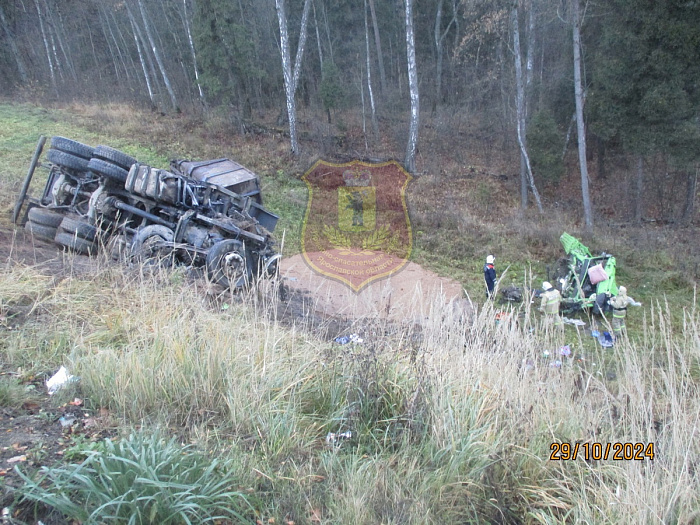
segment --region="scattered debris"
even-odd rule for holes
[[[583,321],[578,319],[575,319],[564,317],[562,319],[565,324],[569,324],[577,326],[584,326],[587,324]]]
[[[344,345],[350,343],[361,344],[365,341],[357,334],[350,334],[352,335],[337,337],[334,341],[340,345]]]
[[[79,379],[74,376],[70,375],[65,367],[61,366],[59,370],[48,380],[46,382],[47,389],[49,395],[53,395],[61,388],[70,382],[74,382]]]
[[[535,362],[531,359],[523,359],[522,364],[522,368],[524,372],[527,372],[535,369]]]
[[[610,333],[606,331],[602,334],[598,336],[598,341],[601,345],[604,348],[608,348],[613,347],[614,343],[613,339]]]
[[[62,416],[59,420],[63,429],[67,429],[73,426],[77,419],[73,416]]]
[[[342,433],[333,433],[329,432],[325,439],[327,445],[330,445],[338,443],[341,441],[351,439],[352,437],[352,431],[347,431]]]
[[[569,345],[565,345],[561,347],[559,352],[561,356],[569,357],[571,354],[571,349]]]

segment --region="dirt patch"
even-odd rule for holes
[[[387,277],[369,284],[358,292],[354,292],[349,286],[318,273],[308,266],[300,254],[281,260],[281,276],[291,299],[301,301],[307,312],[317,315],[348,319],[369,318],[396,321],[412,320],[418,322],[429,314],[429,308],[434,304],[460,303],[464,295],[460,283],[440,276],[412,262],[407,263],[404,267]]]

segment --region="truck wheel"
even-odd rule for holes
[[[131,255],[137,261],[146,263],[159,262],[167,262],[169,258],[173,255],[173,250],[171,246],[163,246],[163,243],[172,243],[174,240],[174,232],[170,229],[161,225],[148,225],[138,230],[134,236],[131,247]]]
[[[96,173],[107,177],[123,184],[126,181],[129,171],[115,164],[96,158],[91,158],[87,165],[88,169]]]
[[[69,153],[63,152],[56,149],[49,149],[47,156],[48,161],[56,165],[79,171],[88,171],[88,160]]]
[[[41,224],[35,223],[31,221],[27,221],[25,225],[25,229],[29,232],[35,237],[50,241],[53,241],[55,236],[57,232],[57,228]]]
[[[99,145],[94,149],[93,158],[95,158],[108,161],[124,169],[129,170],[132,165],[138,161],[129,155],[119,150],[103,145]]]
[[[49,226],[55,229],[59,227],[65,216],[65,215],[50,209],[39,207],[32,207],[28,213],[28,221],[32,222],[37,225]]]
[[[59,226],[59,230],[72,235],[74,234],[79,238],[83,239],[89,242],[93,242],[96,240],[98,233],[98,228],[91,224],[81,219],[65,216]]]
[[[54,239],[56,243],[80,254],[88,255],[97,253],[98,249],[98,244],[81,238],[76,235],[61,231],[57,231]]]
[[[55,136],[51,138],[51,148],[63,152],[88,160],[93,156],[94,148],[85,144],[59,136]]]
[[[242,288],[246,286],[251,280],[253,266],[250,254],[246,252],[243,245],[240,241],[232,239],[226,239],[217,243],[209,249],[206,259],[206,266],[208,274],[211,280],[226,287]]]

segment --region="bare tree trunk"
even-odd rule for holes
[[[695,172],[689,173],[688,178],[686,200],[683,216],[681,221],[683,225],[688,226],[692,224],[695,213],[695,200],[697,189],[698,172],[700,168],[696,166]]]
[[[419,90],[415,48],[415,41],[413,21],[413,4],[414,0],[405,0],[405,18],[406,34],[407,56],[407,67],[409,88],[411,104],[411,113],[409,131],[405,159],[405,166],[408,172],[414,173],[416,168],[415,164],[415,160],[418,138],[420,105],[419,104]]]
[[[191,33],[189,18],[187,10],[187,0],[183,0],[183,23],[185,27],[190,50],[192,55],[194,73],[200,99],[201,103],[206,107],[206,101],[200,81],[199,77],[195,47]]]
[[[528,19],[527,48],[525,84],[526,92],[528,92],[532,83],[534,72],[535,37],[535,8],[536,2],[535,0],[531,0],[529,4]],[[528,102],[526,98],[526,115],[529,115]]]
[[[108,15],[105,9],[101,8],[100,4],[97,4],[98,16],[104,37],[112,59],[112,63],[115,73],[115,79],[119,80],[120,76],[119,65],[120,61],[123,67],[127,80],[129,77],[129,73],[125,63],[118,43],[111,28]]]
[[[386,93],[386,76],[383,58],[380,35],[376,14],[374,0],[369,0],[369,4],[370,8],[374,33],[375,44],[380,74],[380,86],[382,95]]]
[[[635,184],[634,214],[636,224],[641,224],[643,216],[643,202],[642,204],[644,171],[643,166],[643,157],[640,153],[637,157],[637,166]]]
[[[55,74],[53,61],[51,55],[51,51],[47,37],[46,31],[44,25],[43,16],[38,0],[34,0],[35,6],[36,7],[39,19],[40,30],[41,32],[48,61],[49,67],[50,76],[52,85],[57,97],[58,94],[56,78]]]
[[[531,189],[535,198],[540,213],[544,213],[540,197],[535,185],[526,145],[526,130],[525,97],[524,79],[523,79],[519,28],[518,5],[516,2],[511,11],[511,20],[513,28],[514,53],[516,77],[516,106],[517,134],[518,142],[521,154],[521,163],[526,169],[521,171],[521,206],[524,211],[527,205],[527,185],[522,181],[527,177]]]
[[[297,49],[294,65],[292,90],[294,94],[298,85],[298,81],[300,77],[301,65],[303,57],[307,35],[308,18],[311,4],[311,0],[305,0],[302,16],[301,24]]]
[[[590,231],[593,227],[593,222],[592,205],[590,200],[588,172],[586,154],[586,145],[585,126],[583,116],[584,96],[582,82],[582,69],[580,27],[579,0],[572,0],[574,60],[575,97],[577,121],[578,149],[581,177],[582,197],[584,212],[584,218],[585,230]]]
[[[145,58],[140,43],[139,34],[140,32],[136,21],[127,4],[127,13],[131,24],[138,55],[142,67],[147,89],[152,106],[157,106],[155,99]]]
[[[436,48],[436,86],[435,103],[442,100],[442,82],[443,64],[444,48],[443,44],[448,34],[451,27],[456,21],[456,7],[453,3],[453,16],[450,22],[444,32],[441,33],[443,4],[443,0],[438,0],[438,6],[435,20],[434,35],[434,41]]]
[[[571,135],[574,126],[576,122],[576,111],[574,111],[570,120],[569,124],[565,138],[565,142],[562,151],[561,155],[561,159],[564,160],[566,153],[568,149],[568,144],[570,143]]]
[[[317,45],[318,49],[319,63],[321,73],[323,76],[323,52],[322,47],[316,14],[315,3],[312,2],[315,29]]]
[[[302,61],[307,31],[306,30],[310,5],[310,0],[305,0],[301,24],[299,40],[293,72],[291,61],[289,37],[284,0],[275,0],[280,33],[280,43],[285,89],[286,101],[290,131],[291,152],[297,156],[300,152],[297,136],[296,123],[296,110],[295,93],[300,73],[301,61]]]
[[[114,27],[121,43],[121,48],[125,50],[124,54],[132,70],[133,77],[138,77],[137,73],[133,71],[134,70],[138,69],[130,53],[126,52],[129,48],[125,37],[121,29],[122,24],[116,20],[116,18],[113,12],[106,11],[105,14],[106,16],[111,17],[112,23],[111,25]]]
[[[138,0],[138,3],[144,24],[144,28],[154,56],[172,103],[173,110],[179,111],[179,109],[174,91],[172,87],[159,52],[157,47],[154,42],[152,33],[145,10],[143,5],[142,0]]]
[[[367,84],[370,103],[372,128],[375,141],[378,137],[379,131],[375,103],[372,86],[371,77],[371,63],[370,56],[369,33],[367,14],[367,0],[365,0],[364,5],[365,42],[367,77]],[[363,105],[364,107],[364,100]]]
[[[3,29],[7,36],[7,39],[10,45],[11,51],[15,60],[22,83],[26,83],[28,79],[27,71],[16,43],[13,35],[6,20],[2,5],[0,5],[0,22],[2,25]]]
[[[70,49],[64,42],[66,41],[64,27],[63,19],[59,5],[55,8],[57,12],[51,15],[52,27],[57,41],[65,61],[66,67],[74,80],[77,81],[78,77],[74,65]],[[44,0],[47,13],[49,13],[49,7],[48,2]],[[58,19],[58,24],[53,20]]]

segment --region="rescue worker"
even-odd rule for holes
[[[539,310],[544,313],[544,318],[543,322],[546,336],[549,336],[551,332],[555,331],[563,337],[563,322],[559,315],[561,296],[560,292],[545,280],[542,284],[542,288],[544,291],[541,296],[541,304]]]
[[[635,301],[632,297],[627,296],[627,288],[620,285],[617,295],[608,300],[608,304],[613,308],[613,316],[612,325],[615,338],[619,337],[626,332],[625,320],[628,306],[640,306],[643,304]]]
[[[495,257],[492,255],[488,255],[483,269],[484,273],[484,277],[486,288],[486,295],[487,299],[493,299],[495,286],[497,281],[495,267],[494,268],[495,261]]]

